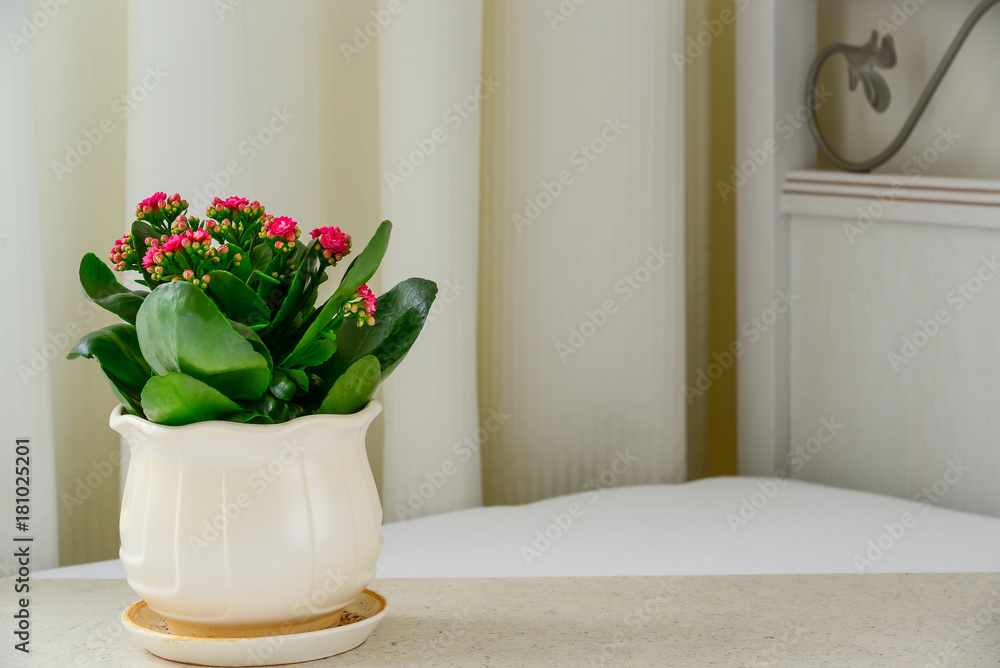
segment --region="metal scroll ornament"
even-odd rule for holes
[[[819,52],[811,65],[807,80],[806,96],[810,130],[821,152],[840,170],[856,172],[868,172],[885,163],[897,153],[910,136],[951,65],[971,32],[982,16],[1000,0],[983,0],[964,22],[932,76],[902,128],[887,148],[872,158],[860,162],[846,159],[830,146],[819,125],[817,115],[817,105],[808,104],[814,97],[819,74],[826,61],[837,53],[843,55],[847,61],[850,91],[854,91],[861,84],[867,99],[876,112],[882,113],[889,107],[891,96],[888,84],[878,70],[890,69],[896,65],[897,59],[894,41],[891,35],[880,37],[877,31],[873,31],[871,39],[864,46],[852,46],[841,43],[830,45]]]

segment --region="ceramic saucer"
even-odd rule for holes
[[[145,601],[139,601],[125,610],[122,617],[123,625],[142,647],[158,657],[182,663],[211,666],[263,666],[310,661],[346,652],[361,645],[371,634],[387,612],[387,601],[376,592],[366,589],[356,602],[347,607],[338,625],[309,632],[248,638],[196,637],[171,633],[163,618],[148,607]]]

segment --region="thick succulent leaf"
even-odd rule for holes
[[[387,249],[392,227],[391,222],[387,220],[382,222],[364,250],[349,267],[338,288],[311,322],[291,353],[297,353],[316,339],[342,307],[344,303],[354,295],[363,284],[370,280],[378,268]]]
[[[234,330],[250,342],[256,352],[260,354],[266,359],[268,368],[270,374],[273,370],[273,358],[267,346],[256,332],[252,329],[241,323],[231,320],[230,323]]]
[[[310,297],[314,300],[322,267],[322,263],[316,253],[310,252],[316,241],[312,241],[304,253],[285,297],[265,333],[269,335],[277,333],[298,314]]]
[[[132,291],[121,285],[116,278],[112,269],[93,253],[87,253],[81,261],[79,272],[79,279],[82,288],[87,297],[102,307],[120,317],[131,325],[136,323],[136,315],[146,296],[151,294],[147,291]]]
[[[333,341],[324,337],[323,336],[305,347],[297,353],[290,355],[285,364],[291,367],[311,367],[320,365],[327,361],[337,350],[337,344]]]
[[[241,402],[244,410],[264,417],[274,423],[282,423],[303,415],[305,412],[303,408],[297,404],[279,399],[269,392],[265,392],[261,398],[250,402]]]
[[[214,270],[209,273],[210,281],[206,289],[207,293],[213,300],[219,308],[230,320],[234,320],[255,329],[263,328],[269,323],[270,315],[268,307],[252,288],[228,271]]]
[[[266,416],[253,412],[242,412],[225,418],[229,421],[241,423],[264,424],[273,424],[273,420],[272,420]]]
[[[334,383],[317,411],[318,413],[341,414],[352,414],[364,407],[371,399],[380,381],[381,376],[379,360],[375,357],[370,355],[360,359],[351,365]]]
[[[309,392],[309,378],[305,371],[298,369],[290,369],[285,371],[296,385],[304,392]]]
[[[265,391],[270,379],[270,369],[267,361],[246,338],[238,333],[211,299],[199,288],[185,281],[175,281],[156,288],[144,302],[138,313],[137,324],[138,341],[143,355],[155,373],[182,372],[205,382],[232,399],[257,399]]]
[[[140,272],[142,273],[147,286],[155,286],[156,283],[151,279],[151,275],[141,265],[141,260],[145,255],[148,248],[145,241],[148,238],[158,238],[159,236],[152,228],[150,224],[143,221],[134,221],[131,228],[132,242],[133,246],[137,253],[140,260]]]
[[[292,401],[297,393],[298,387],[296,383],[287,375],[281,371],[276,371],[273,375],[268,390],[278,398],[285,401]]]
[[[344,326],[337,334],[337,351],[324,366],[321,375],[330,383],[357,360],[367,355],[375,355],[381,364],[381,381],[385,380],[407,353],[416,340],[425,322],[437,292],[435,282],[420,278],[411,278],[398,284],[388,292],[379,297],[375,317],[376,325],[360,327]]]
[[[240,406],[211,386],[184,373],[174,372],[150,378],[143,389],[141,397],[147,419],[158,424],[176,426],[211,420],[225,419],[242,411]]]
[[[95,358],[100,362],[102,368],[121,383],[127,386],[141,389],[152,374],[151,369],[142,355],[139,345],[135,326],[119,323],[86,334],[78,341],[68,355],[66,359],[73,359],[78,357]]]
[[[117,400],[133,414],[145,418],[145,414],[141,405],[141,388],[137,391],[123,386],[105,371],[105,375],[111,388],[113,394]]]
[[[259,281],[256,289],[259,296],[268,304],[272,311],[276,311],[289,285],[274,284],[270,281],[255,275],[254,278]],[[282,262],[281,256],[274,254],[260,271],[267,276],[272,276],[273,273],[278,272]]]
[[[254,245],[251,255],[251,267],[255,270],[262,270],[272,258],[274,252],[269,244],[263,243],[259,243]]]
[[[249,280],[253,270],[252,261],[252,255],[243,249],[239,245],[232,243],[226,243],[229,247],[229,254],[235,257],[234,253],[239,253],[242,257],[238,267],[233,264],[228,269],[236,278],[245,283]]]

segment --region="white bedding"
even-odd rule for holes
[[[496,577],[545,576],[928,572],[1000,572],[1000,519],[916,504],[907,500],[795,481],[781,483],[757,478],[714,478],[683,484],[618,488],[549,499],[528,505],[477,508],[384,525],[382,532],[385,542],[378,569],[379,577]],[[125,578],[119,560],[41,571],[36,577],[95,578]]]

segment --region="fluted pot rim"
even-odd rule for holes
[[[119,433],[123,433],[123,428],[129,426],[147,435],[162,435],[181,436],[203,431],[223,429],[231,433],[260,436],[270,432],[276,433],[285,432],[296,428],[317,425],[325,425],[342,429],[365,429],[382,410],[381,402],[372,399],[364,408],[352,414],[315,414],[303,416],[284,422],[272,424],[255,424],[218,420],[203,421],[185,425],[175,426],[158,424],[133,414],[125,413],[123,405],[119,404],[113,409],[109,421],[110,427]]]

